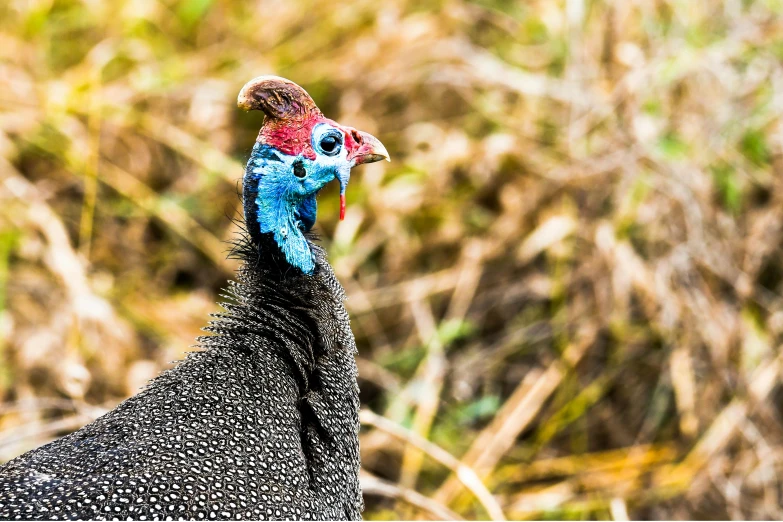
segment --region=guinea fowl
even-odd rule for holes
[[[360,519],[363,507],[359,482],[358,395],[355,344],[343,303],[344,293],[322,250],[308,238],[316,218],[316,195],[333,178],[340,183],[341,219],[345,209],[345,189],[353,166],[389,158],[387,151],[375,137],[326,119],[303,88],[281,77],[262,76],[248,82],[239,93],[238,106],[246,110],[261,110],[266,115],[245,170],[243,200],[246,231],[234,249],[244,262],[229,287],[230,301],[206,329],[212,334],[199,338],[201,348],[149,383],[143,390],[82,429],[25,454],[0,467],[0,519]]]

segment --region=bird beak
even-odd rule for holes
[[[353,166],[375,162],[385,159],[390,162],[390,157],[388,152],[382,143],[376,138],[368,133],[349,128],[347,128],[354,143],[352,148],[348,154],[348,160],[353,160]],[[345,177],[339,177],[340,189],[340,220],[344,220],[346,209],[346,203],[345,192],[350,175],[350,171],[347,171]]]
[[[368,133],[360,131],[354,131],[353,136],[358,145],[349,154],[348,159],[355,159],[354,165],[376,162],[384,159],[390,162],[390,157],[384,145],[375,137]]]

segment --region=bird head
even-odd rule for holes
[[[345,216],[345,195],[352,167],[389,158],[388,153],[379,140],[367,133],[337,123],[325,117],[304,89],[289,80],[274,76],[260,76],[248,82],[240,91],[237,102],[239,107],[246,110],[261,110],[266,116],[247,164],[243,183],[243,194],[246,223],[252,235],[271,234],[289,264],[310,275],[315,269],[315,258],[303,233],[312,229],[316,219],[316,195],[329,181],[336,180],[340,183],[340,220]]]

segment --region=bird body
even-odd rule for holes
[[[330,179],[339,179],[344,189],[351,166],[371,160],[361,156],[348,161],[348,138],[341,138],[342,153],[328,156],[323,161],[265,139],[263,127],[245,173],[244,199],[247,236],[238,242],[235,251],[245,262],[230,286],[224,309],[205,329],[211,334],[199,338],[201,350],[189,354],[180,364],[157,377],[141,392],[82,429],[21,456],[0,467],[0,519],[220,519],[360,519],[363,505],[359,483],[358,411],[359,405],[354,340],[343,301],[345,295],[322,251],[308,236],[315,218],[315,194]],[[302,88],[280,78],[266,77],[255,80],[272,99],[293,95],[295,117],[304,102],[317,109]],[[343,129],[329,120],[316,123],[311,130],[314,140]],[[270,108],[265,123],[282,129],[284,111],[274,114]],[[370,146],[368,154],[388,156],[381,146]],[[318,134],[312,130],[319,125],[328,126]],[[305,168],[304,180],[296,169]]]

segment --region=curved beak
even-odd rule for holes
[[[350,129],[350,135],[354,142],[353,148],[349,151],[347,159],[353,161],[353,166],[375,162],[385,159],[390,162],[390,157],[388,152],[382,143],[377,138],[366,132]],[[340,220],[344,220],[346,209],[346,202],[345,193],[351,171],[347,171],[344,176],[339,176],[340,190]]]
[[[355,131],[353,136],[357,143],[357,147],[348,154],[348,159],[355,159],[354,166],[357,165],[375,162],[385,159],[390,162],[390,156],[382,143],[375,137],[368,133],[360,131]]]

